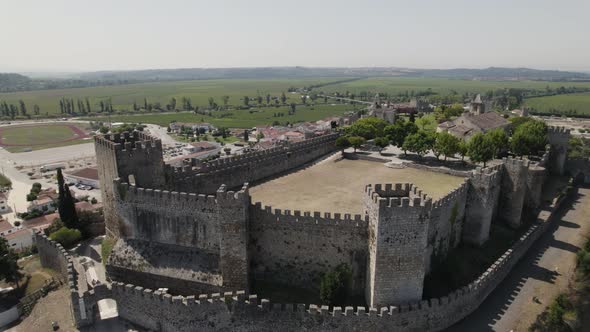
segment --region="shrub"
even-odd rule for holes
[[[69,248],[73,247],[76,243],[80,241],[81,237],[80,231],[75,229],[70,229],[66,227],[62,227],[56,232],[50,234],[50,239],[55,241],[61,244],[65,248]]]
[[[113,247],[115,243],[115,240],[111,238],[105,237],[102,242],[101,245],[101,254],[103,266],[106,262],[112,251]]]
[[[320,289],[320,298],[322,302],[331,305],[344,303],[348,295],[348,290],[350,286],[351,278],[351,272],[349,268],[346,264],[341,264],[335,268],[335,269],[324,274],[321,280]]]

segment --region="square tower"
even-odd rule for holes
[[[428,227],[433,200],[412,184],[397,184],[367,186],[365,192],[365,212],[369,218],[368,250],[369,256],[367,271],[366,299],[371,307],[383,306],[421,300],[425,273],[425,262],[427,249]]]

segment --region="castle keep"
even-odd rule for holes
[[[300,288],[318,288],[320,276],[341,264],[346,264],[352,271],[352,289],[373,308],[396,306],[399,313],[407,303],[418,303],[422,300],[424,276],[444,259],[449,251],[463,241],[479,245],[487,241],[492,222],[503,221],[515,228],[522,226],[524,211],[539,209],[541,205],[540,193],[548,170],[561,175],[563,170],[569,132],[559,128],[550,128],[548,137],[551,146],[541,160],[535,162],[508,158],[496,166],[467,172],[464,183],[438,200],[434,200],[411,183],[368,184],[363,195],[364,213],[359,215],[275,209],[250,200],[249,185],[292,170],[335,151],[336,133],[262,151],[174,169],[163,163],[161,141],[139,132],[95,137],[95,144],[104,205],[107,235],[118,239],[107,264],[107,272],[114,281],[139,285],[131,290],[118,282],[113,285],[112,294],[122,294],[120,308],[126,317],[139,315],[136,300],[141,297],[148,301],[168,301],[179,310],[189,310],[197,299],[157,294],[148,289],[168,288],[172,294],[229,293],[225,298],[199,299],[199,308],[222,317],[230,301],[235,315],[251,315],[247,302],[258,304],[257,299],[233,292],[240,290],[248,292],[253,282],[264,281]],[[299,319],[293,306],[292,315],[281,318],[287,320]],[[424,304],[424,309],[445,304],[438,302]],[[157,323],[148,320],[147,327],[157,329]],[[359,315],[346,309],[341,315]],[[260,321],[269,322],[270,317],[259,317]]]

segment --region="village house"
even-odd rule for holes
[[[199,152],[203,151],[210,150],[218,149],[220,145],[206,141],[202,141],[200,142],[196,142],[190,143],[182,147],[182,154],[185,156]]]
[[[3,236],[8,242],[9,247],[17,252],[30,248],[33,244],[33,231],[29,229],[23,228],[24,229],[19,229],[11,233],[7,234]]]
[[[447,132],[461,139],[466,140],[477,133],[485,133],[492,130],[500,128],[508,131],[511,125],[509,121],[496,112],[489,112],[481,114],[474,114],[470,112],[466,112],[456,119],[441,123],[437,128],[437,132]]]
[[[174,122],[170,122],[169,126],[172,132],[179,133],[182,131],[182,128],[190,128],[193,132],[199,131],[200,133],[204,133],[211,132],[216,129],[215,127],[208,123],[192,123]]]
[[[15,227],[7,221],[1,218],[0,219],[0,236],[5,236],[3,235],[9,234],[17,230],[17,228]]]

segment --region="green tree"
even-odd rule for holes
[[[434,131],[436,122],[433,116],[427,115],[425,115],[415,120],[416,125],[422,130]]]
[[[331,271],[325,273],[322,277],[320,285],[320,300],[324,303],[329,305],[342,304],[346,301],[352,278],[352,274],[350,268],[345,264],[341,264]]]
[[[472,162],[482,162],[484,167],[486,167],[486,163],[493,158],[494,154],[494,147],[493,143],[489,137],[481,133],[473,135],[469,141],[468,146],[468,154]]]
[[[248,96],[244,96],[243,98],[243,102],[244,106],[248,107],[249,105],[249,98]]]
[[[61,227],[57,232],[51,233],[49,237],[50,239],[59,243],[65,248],[69,248],[73,247],[76,243],[80,241],[81,237],[81,232],[76,229],[72,229],[65,227]]]
[[[246,141],[246,144],[249,140],[249,134],[248,130],[244,130],[243,137],[245,143]]]
[[[408,135],[418,132],[418,128],[413,122],[400,120],[395,123],[396,124],[386,126],[384,129],[384,134],[389,138],[393,145],[398,146],[396,147],[402,148],[405,140]]]
[[[544,149],[547,142],[547,129],[544,122],[536,120],[532,120],[525,123],[518,127],[512,136],[510,144],[512,152],[518,156],[531,155],[537,154]]]
[[[281,95],[280,99],[282,104],[285,104],[287,99],[287,98],[284,92],[282,92]]]
[[[418,154],[422,158],[428,151],[428,150],[432,148],[433,142],[433,136],[426,132],[421,130],[415,133],[408,135],[404,141],[402,149],[405,151],[409,151]]]
[[[350,145],[354,148],[354,152],[356,153],[357,149],[361,147],[366,141],[365,138],[358,136],[353,136],[349,138]]]
[[[384,148],[385,149],[390,144],[389,140],[385,137],[378,137],[374,139],[374,144],[378,147],[380,148],[379,153],[381,154]]]
[[[23,100],[19,100],[19,105],[20,111],[22,116],[26,116],[27,112],[26,106]]]
[[[176,110],[177,102],[176,98],[172,97],[169,102],[170,110]]]
[[[362,137],[366,139],[371,139],[384,136],[384,130],[388,123],[384,120],[373,117],[368,118],[360,119],[347,128],[347,133],[351,136],[358,136]]]
[[[12,282],[16,283],[17,288],[19,288],[19,280],[22,276],[21,269],[17,262],[18,260],[18,256],[9,246],[8,241],[4,237],[0,237],[0,279],[4,279],[8,282]]]
[[[509,145],[509,138],[505,130],[501,129],[502,128],[498,128],[493,130],[486,133],[485,135],[489,137],[489,138],[493,144],[494,152],[494,158],[498,158],[502,153],[502,152],[506,150]]]
[[[335,143],[337,147],[343,151],[347,148],[351,146],[351,144],[349,138],[346,136],[341,136],[337,138]]]
[[[228,104],[230,97],[226,95],[224,95],[223,97],[222,95],[222,100],[224,107],[224,109],[227,109],[228,108]]]
[[[459,148],[460,140],[456,137],[446,132],[437,133],[433,151],[437,157],[441,154],[445,156],[445,162],[449,156],[450,157],[454,156],[455,154],[459,152]]]
[[[468,154],[468,146],[467,142],[463,141],[464,140],[459,140],[459,142],[457,152],[461,157],[461,161],[463,162],[466,155],[467,156]]]

